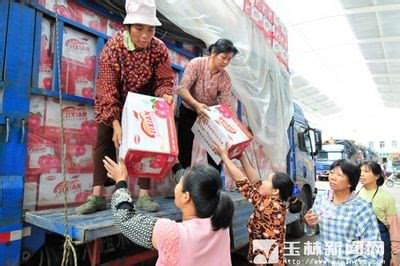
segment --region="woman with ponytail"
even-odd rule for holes
[[[224,104],[230,107],[232,103],[231,90],[232,85],[229,75],[225,69],[229,64],[232,58],[239,52],[230,40],[224,39],[219,39],[208,48],[209,55],[192,59],[186,67],[182,81],[178,87],[177,94],[182,98],[183,102],[179,109],[178,130],[178,135],[179,157],[180,164],[175,165],[173,169],[175,173],[180,169],[189,167],[191,165],[192,149],[194,136],[191,129],[197,117],[207,118],[206,110],[210,106],[220,104]],[[216,165],[209,155],[207,162],[220,171],[220,166]]]
[[[366,161],[360,164],[360,168],[361,172],[360,181],[363,186],[359,192],[359,196],[372,204],[373,210],[376,216],[382,241],[384,242],[384,266],[395,265],[400,265],[399,255],[400,253],[400,229],[398,221],[398,217],[396,207],[395,200],[393,196],[381,187],[384,183],[384,171],[378,163],[373,161]]]
[[[297,213],[301,211],[302,202],[292,195],[294,190],[294,184],[286,173],[274,173],[269,176],[267,180],[261,181],[256,172],[244,155],[239,158],[244,170],[244,174],[229,158],[226,148],[222,147],[215,147],[215,151],[219,154],[227,170],[234,179],[239,190],[243,196],[249,200],[254,206],[254,211],[250,218],[248,223],[249,239],[249,246],[248,259],[250,263],[259,264],[272,263],[275,265],[285,265],[284,260],[284,245],[286,229],[285,221],[287,209],[293,213]],[[258,249],[256,243],[260,243]],[[269,239],[270,242],[264,241]],[[264,249],[269,246],[268,250]]]
[[[131,197],[127,189],[127,170],[123,162],[117,163],[106,156],[103,162],[109,176],[116,181],[116,190],[113,195],[111,205],[114,217],[122,233],[136,244],[148,248],[158,250],[157,266],[184,266],[188,265],[195,266],[213,265],[218,266],[231,266],[229,227],[233,218],[234,206],[230,197],[221,191],[222,185],[218,171],[212,167],[206,165],[189,168],[179,179],[175,188],[175,204],[182,214],[182,222],[178,222],[164,218],[159,218],[145,214],[137,213]]]

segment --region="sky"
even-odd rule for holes
[[[370,139],[389,138],[400,135],[400,108],[385,108],[371,76],[352,30],[345,16],[344,11],[339,0],[266,0],[267,4],[275,11],[288,28],[289,44],[289,63],[291,71],[304,77],[314,86],[336,103],[342,112],[329,116],[320,116],[306,113],[310,118],[311,124],[322,129],[324,138],[350,138],[362,142]]]

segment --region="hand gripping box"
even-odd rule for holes
[[[161,98],[153,97],[129,92],[123,108],[122,119],[122,141],[119,153],[120,158],[124,159],[130,177],[147,177],[161,179],[166,176],[176,161],[178,150],[176,133],[173,110],[169,104]]]
[[[192,132],[197,136],[198,136],[200,141],[215,162],[219,164],[221,160],[219,156],[213,151],[213,146],[228,144],[228,154],[230,158],[234,158],[240,155],[250,143],[252,139],[252,136],[245,126],[241,123],[231,110],[225,105],[210,106],[208,113],[209,119],[205,120],[197,119],[192,128]]]

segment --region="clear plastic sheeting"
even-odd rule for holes
[[[202,40],[208,45],[213,43],[220,38],[226,38],[232,40],[240,52],[231,63],[228,70],[233,83],[233,93],[243,104],[247,115],[246,119],[255,136],[258,143],[262,145],[267,162],[267,169],[258,169],[262,171],[277,170],[286,171],[286,158],[289,148],[287,131],[293,112],[292,96],[289,91],[289,76],[285,69],[280,66],[272,50],[268,45],[263,34],[243,12],[240,1],[220,0],[187,1],[183,0],[157,0],[157,7],[160,12],[184,31]]]

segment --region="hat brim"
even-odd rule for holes
[[[152,18],[145,17],[131,16],[127,15],[124,20],[123,23],[124,25],[139,24],[154,26],[160,26],[162,25],[160,21],[156,17]]]

